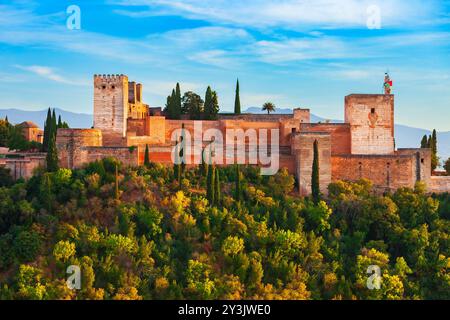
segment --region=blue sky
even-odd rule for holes
[[[401,124],[444,131],[450,131],[450,1],[419,0],[317,0],[313,1],[299,0],[214,0],[104,0],[38,1],[26,0],[0,1],[0,108],[17,108],[33,110],[56,107],[75,112],[92,113],[92,74],[127,74],[131,79],[144,83],[144,100],[152,106],[162,106],[175,83],[179,81],[183,91],[193,90],[203,96],[208,84],[218,91],[221,110],[232,111],[236,77],[240,78],[242,107],[259,106],[270,100],[280,108],[308,107],[317,115],[332,119],[343,119],[344,96],[351,93],[381,93],[384,72],[389,71],[394,81],[393,91],[396,96],[396,121]],[[68,5],[78,5],[81,10],[81,30],[69,30],[66,26]],[[379,8],[381,29],[368,29],[367,23],[373,4]]]

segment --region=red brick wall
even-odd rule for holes
[[[330,133],[331,137],[331,151],[333,155],[344,154],[351,154],[351,138],[350,125],[346,124],[321,124],[301,124],[301,130],[309,132],[325,132]]]
[[[342,180],[355,181],[364,178],[371,180],[377,186],[383,189],[396,189],[402,187],[413,187],[415,183],[415,157],[406,155],[341,155],[341,156],[331,156],[332,172],[332,181]]]

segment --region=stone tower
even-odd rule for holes
[[[345,122],[350,124],[351,136],[351,154],[372,155],[376,154],[381,155],[390,154],[394,153],[395,148],[394,135],[394,95],[372,94],[354,94],[345,97]]]
[[[123,75],[94,75],[94,128],[102,131],[104,138],[104,144],[108,145],[113,143],[121,145],[122,140],[126,137],[127,127],[129,93],[128,82],[128,77]]]

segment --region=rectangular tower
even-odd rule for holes
[[[363,155],[380,154],[380,155],[393,153],[395,149],[394,136],[394,96],[382,94],[354,94],[345,97],[345,122],[351,125],[351,153]]]
[[[116,138],[126,138],[127,126],[129,93],[128,84],[128,77],[123,75],[94,75],[94,129],[100,129],[104,135]]]

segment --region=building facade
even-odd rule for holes
[[[94,122],[93,129],[58,129],[56,142],[59,156],[60,166],[70,168],[78,168],[90,162],[109,156],[116,157],[127,165],[134,166],[143,164],[145,148],[149,146],[151,161],[172,165],[172,152],[176,143],[173,135],[182,128],[191,138],[200,136],[201,144],[197,149],[204,150],[210,143],[210,129],[217,129],[226,138],[223,145],[240,140],[237,144],[244,148],[246,164],[268,165],[258,160],[255,164],[251,160],[252,153],[259,152],[261,139],[267,140],[271,145],[271,139],[277,139],[279,167],[284,167],[297,177],[300,195],[310,195],[314,142],[318,141],[319,153],[320,183],[322,192],[326,194],[329,183],[339,180],[355,181],[364,178],[370,179],[380,191],[395,190],[401,187],[413,187],[417,181],[424,181],[431,192],[450,191],[450,177],[431,177],[431,153],[429,149],[396,149],[394,135],[394,96],[390,94],[353,94],[345,97],[345,123],[310,123],[310,109],[296,108],[291,115],[242,114],[238,115],[219,114],[218,119],[213,121],[174,120],[166,118],[159,108],[151,108],[142,101],[143,86],[129,81],[126,75],[94,75]],[[218,164],[227,165],[230,157],[236,159],[238,150],[232,149],[231,153],[226,153]],[[234,135],[229,140],[231,131]],[[192,158],[197,157],[193,151]]]

